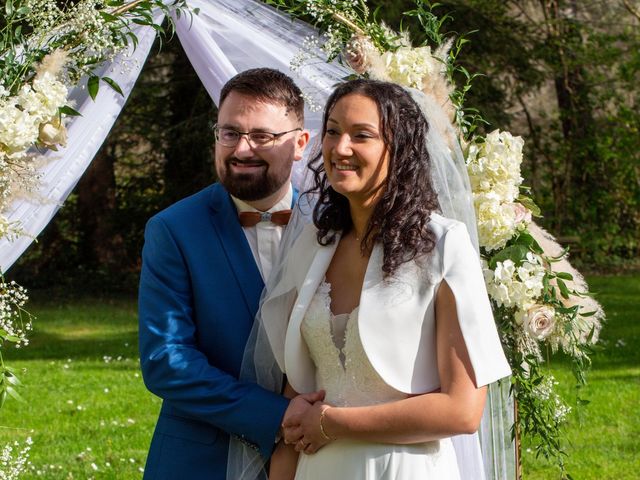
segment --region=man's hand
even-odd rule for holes
[[[298,427],[304,415],[316,402],[320,402],[324,399],[325,393],[322,389],[321,391],[298,395],[291,400],[283,418],[282,425],[284,440],[286,444],[294,444],[299,441],[301,437],[298,429],[293,427]]]
[[[307,454],[312,454],[316,452],[331,441],[322,430],[321,424],[323,412],[331,406],[319,401],[298,416],[283,422],[283,429],[286,442],[291,444],[295,443],[295,451]]]

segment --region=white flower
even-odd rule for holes
[[[541,295],[543,287],[544,269],[540,262],[539,257],[529,253],[521,265],[517,266],[510,258],[498,263],[492,273],[485,261],[484,271],[488,292],[491,297],[499,306],[516,307],[521,310],[526,310],[535,304],[536,299]],[[516,316],[516,321],[522,323],[523,319]]]
[[[501,203],[499,197],[491,192],[480,194],[473,194],[477,220],[479,240],[480,245],[489,251],[495,250],[502,247],[515,235],[517,228],[515,213],[509,204]]]
[[[495,130],[486,136],[483,143],[473,143],[469,146],[467,155],[468,171],[473,191],[477,193],[484,192],[492,192],[498,195],[503,202],[513,202],[517,197],[522,179],[520,175],[520,166],[523,158],[522,151],[524,142],[521,137],[514,137],[508,132],[502,132]]]
[[[57,117],[50,122],[40,124],[38,141],[45,146],[54,150],[57,150],[57,145],[66,146],[67,136],[67,132],[65,126],[61,123],[60,119]]]
[[[9,97],[5,102],[0,101],[0,150],[5,150],[8,154],[16,153],[20,153],[33,145],[38,135],[38,131],[39,119],[30,115],[28,111],[20,110],[17,106],[15,97]]]
[[[382,59],[385,66],[385,74],[387,79],[404,86],[416,88],[422,90],[423,84],[429,76],[439,75],[442,67],[440,63],[432,55],[430,47],[426,46],[417,48],[406,47],[402,47],[393,52],[389,51],[382,54]]]
[[[518,312],[521,316],[522,322],[526,332],[533,338],[540,341],[546,339],[554,329],[555,325],[555,309],[546,305],[536,305],[523,312]]]

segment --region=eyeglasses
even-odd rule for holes
[[[252,149],[259,150],[264,150],[272,148],[275,144],[275,140],[286,134],[296,131],[302,131],[303,129],[299,127],[291,130],[277,133],[267,132],[241,132],[233,129],[221,127],[214,125],[214,132],[216,142],[223,146],[232,148],[236,147],[242,137],[246,136],[249,144]]]

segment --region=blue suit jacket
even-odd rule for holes
[[[255,445],[266,458],[271,454],[279,425],[288,404],[287,400],[254,384],[237,381],[245,345],[257,310],[263,282],[229,195],[221,185],[214,184],[166,209],[150,219],[146,227],[139,295],[139,342],[142,373],[147,388],[164,400],[152,441],[145,470],[145,479],[225,479],[229,436],[235,435]]]

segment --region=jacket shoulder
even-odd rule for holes
[[[150,223],[153,222],[161,221],[170,225],[176,222],[182,223],[187,219],[206,213],[214,201],[215,195],[222,187],[218,184],[213,184],[208,186],[196,193],[180,200],[154,215],[150,220]]]

